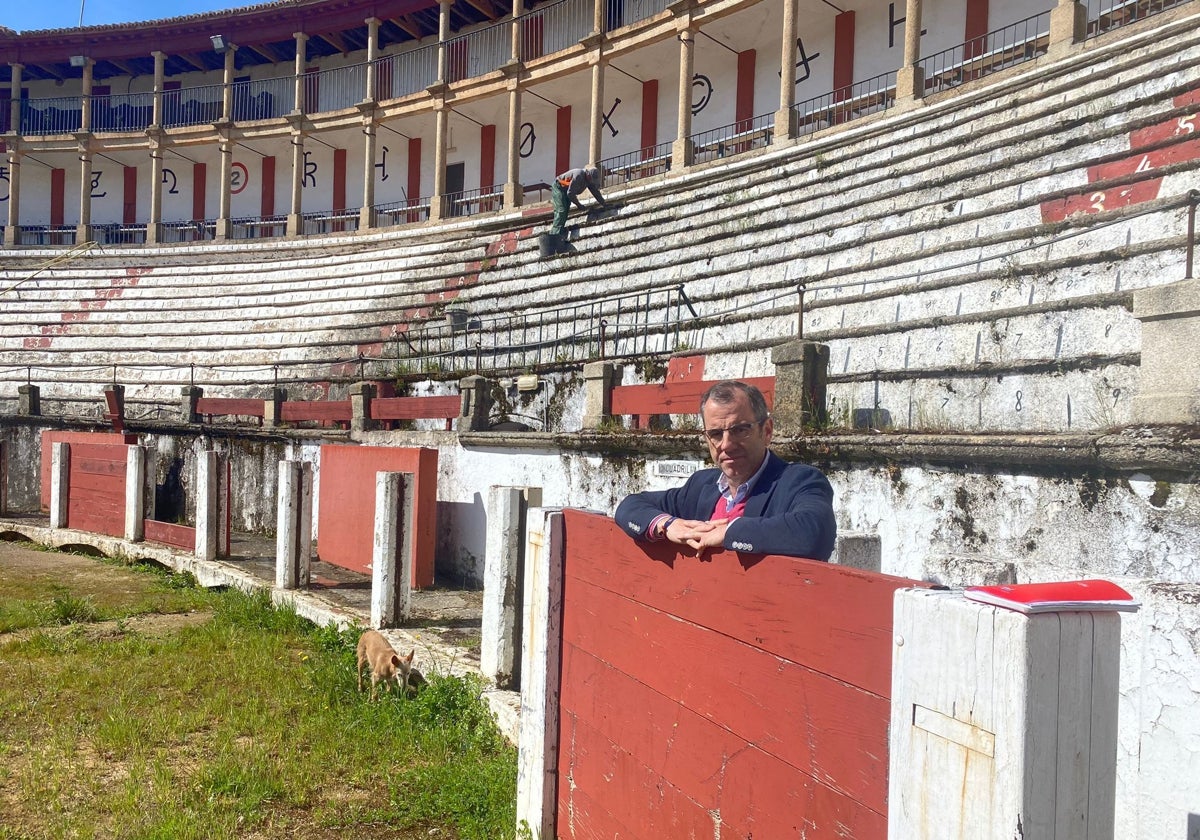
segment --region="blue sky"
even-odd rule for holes
[[[0,0],[0,25],[19,32],[36,30],[70,28],[80,25],[81,6],[84,26],[151,20],[256,5],[265,0],[247,0],[243,3],[226,0],[156,0],[66,0]]]

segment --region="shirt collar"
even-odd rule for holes
[[[732,503],[736,504],[747,497],[765,470],[769,459],[769,449],[764,455],[763,462],[755,473],[734,492],[730,492],[730,481],[723,471],[717,479],[717,485],[721,495]]]

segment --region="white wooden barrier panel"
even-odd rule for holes
[[[145,501],[146,495],[145,481],[146,449],[139,445],[128,445],[126,463],[126,487],[124,533],[124,538],[131,542],[143,541],[144,535]]]
[[[1112,840],[1114,828],[1120,618],[1115,612],[1054,612],[1029,615],[967,600],[959,592],[900,590],[895,597],[888,840]]]

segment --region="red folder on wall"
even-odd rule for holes
[[[1026,613],[1034,613],[1064,611],[1114,611],[1135,612],[1141,606],[1127,591],[1112,582],[1103,580],[1079,580],[1075,581],[966,587],[963,594],[968,599]]]

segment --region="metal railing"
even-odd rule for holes
[[[163,91],[163,126],[168,128],[210,124],[219,122],[223,116],[224,85],[215,84],[183,89]]]
[[[839,125],[870,114],[886,110],[895,104],[896,72],[892,71],[795,104],[793,109],[797,123],[797,135],[803,137],[832,126]]]
[[[1186,0],[1086,0],[1087,14],[1086,38],[1091,38],[1133,22],[1138,21],[1183,4]]]
[[[140,224],[132,223],[128,224],[127,223],[96,223],[88,225],[88,239],[102,245],[141,245],[146,243],[146,224]]]
[[[524,369],[534,365],[578,363],[603,358],[672,351],[679,346],[682,328],[697,315],[680,286],[539,310],[474,318],[460,311],[443,323],[426,322],[400,335],[385,348],[385,356],[374,364],[388,377],[405,373],[452,373],[501,369]]]
[[[366,93],[366,74],[369,68],[366,62],[347,66],[319,71],[305,75],[305,111],[310,114],[315,113],[337,111],[352,107],[365,99]]]
[[[510,34],[511,23],[505,20],[451,39],[446,42],[448,82],[455,82],[484,75],[496,70],[510,58],[511,50]]]
[[[261,217],[241,217],[230,220],[230,239],[252,239],[286,236],[287,220],[286,216],[280,215]]]
[[[610,32],[623,26],[628,25],[650,18],[666,9],[669,4],[669,0],[606,0],[605,9],[605,31]]]
[[[430,198],[415,197],[376,205],[374,209],[374,216],[378,226],[389,226],[426,221],[430,215]]]
[[[165,243],[177,243],[212,240],[216,237],[216,220],[208,220],[173,221],[161,223],[159,230],[159,241]]]
[[[1049,47],[1050,12],[1047,11],[978,37],[949,49],[921,59],[917,62],[923,73],[925,92],[935,92],[952,88],[1033,59],[1046,53]]]
[[[672,142],[664,142],[638,150],[604,159],[599,162],[605,186],[627,183],[663,173],[671,169]]]
[[[489,212],[499,210],[503,208],[503,191],[501,187],[494,186],[462,191],[443,196],[443,216],[468,216],[483,212]]]
[[[16,240],[18,245],[47,246],[70,246],[76,244],[77,227],[73,225],[22,225],[18,228]]]
[[[80,130],[82,125],[82,98],[81,96],[23,99],[21,110],[21,135],[36,136],[74,133]]]
[[[703,131],[691,135],[695,163],[727,157],[769,145],[773,136],[774,122],[774,114],[770,113],[739,121],[729,125]]]
[[[594,14],[594,4],[589,0],[560,0],[521,15],[518,19],[520,29],[519,42],[521,61],[528,61],[578,45],[580,40],[591,32]]]
[[[236,122],[279,118],[294,110],[295,101],[295,75],[292,76],[236,82],[232,85],[232,119]]]
[[[423,91],[437,81],[438,65],[438,45],[432,44],[421,48],[379,58],[374,62],[375,82],[375,98],[380,101],[399,98]]]
[[[143,131],[153,124],[154,93],[142,93],[93,96],[92,106],[91,129],[94,132],[120,132]]]
[[[301,233],[305,235],[314,235],[355,231],[359,230],[359,208],[310,212],[303,213],[301,217]]]

